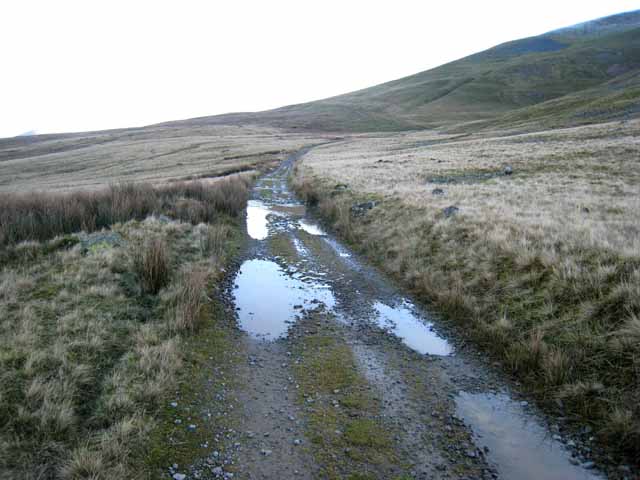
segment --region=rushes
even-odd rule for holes
[[[138,183],[128,183],[113,185],[104,190],[92,192],[76,192],[67,194],[49,193],[19,194],[0,194],[0,247],[30,240],[43,241],[59,235],[85,230],[90,232],[133,219],[142,219],[153,213],[159,214],[163,213],[190,223],[212,222],[222,215],[236,217],[244,210],[248,196],[249,181],[241,175],[209,182],[193,181],[172,183],[156,187],[150,184]]]
[[[135,271],[141,281],[143,292],[149,294],[157,294],[161,288],[165,286],[168,282],[170,274],[170,263],[168,249],[165,241],[160,237],[155,237],[145,242],[142,248],[135,248],[133,262]]]
[[[180,281],[177,294],[174,321],[174,328],[180,331],[195,331],[200,324],[204,307],[207,300],[206,291],[209,274],[205,269],[197,268],[184,272]]]

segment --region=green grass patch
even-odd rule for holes
[[[370,386],[358,371],[351,349],[346,343],[341,329],[323,314],[313,314],[297,324],[296,328],[309,330],[294,346],[293,354],[302,360],[293,366],[295,377],[300,386],[299,402],[309,406],[307,434],[311,441],[312,451],[325,477],[333,479],[344,478],[393,478],[401,472],[401,467],[389,429],[380,418],[381,407],[379,399],[373,395]]]

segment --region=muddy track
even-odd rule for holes
[[[279,168],[257,181],[247,212],[247,231],[251,238],[246,258],[233,280],[229,293],[235,303],[239,327],[247,333],[237,347],[244,359],[236,365],[237,387],[235,396],[238,407],[236,433],[227,438],[225,451],[233,452],[228,463],[233,465],[233,478],[396,478],[455,479],[461,478],[576,479],[603,478],[582,455],[583,445],[565,438],[560,425],[549,422],[503,378],[474,351],[460,343],[439,325],[437,316],[413,302],[404,291],[330,235],[292,194],[287,183],[293,164],[307,152],[308,148],[290,156]],[[200,469],[196,478],[230,478],[231,470]]]

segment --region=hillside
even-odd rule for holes
[[[640,67],[640,10],[612,16],[546,33],[542,35],[513,41],[424,72],[358,91],[327,99],[255,113],[238,113],[173,122],[167,125],[193,125],[258,123],[277,127],[341,131],[387,131],[449,126],[454,124],[480,121],[480,127],[499,120],[501,116],[508,120],[515,118],[529,120],[546,117],[551,110],[556,123],[568,125],[636,115],[638,110],[637,72]],[[589,104],[603,95],[615,98],[613,108],[607,100],[607,111]],[[624,95],[624,101],[618,102],[619,89],[628,84],[632,87]],[[530,111],[522,110],[549,102],[555,102]],[[553,109],[562,109],[561,115]]]

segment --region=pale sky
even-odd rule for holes
[[[416,73],[507,41],[542,33],[549,30],[619,12],[640,8],[640,0],[436,1],[284,1],[221,1],[17,0],[1,0],[0,13],[0,138],[34,130],[46,133],[138,126],[172,120],[237,111],[256,111],[333,96]]]

